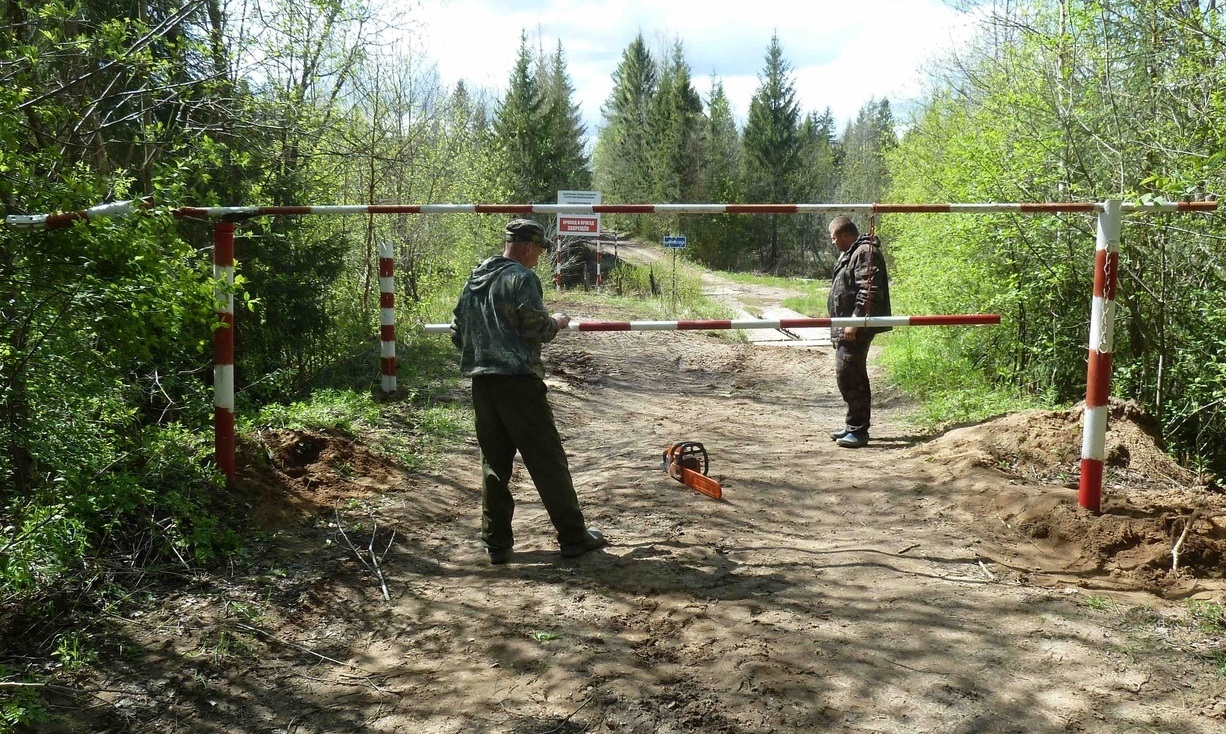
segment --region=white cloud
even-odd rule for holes
[[[529,33],[529,41],[551,53],[561,39],[577,99],[591,133],[602,123],[600,108],[612,89],[612,76],[626,47],[640,31],[657,57],[676,39],[681,40],[699,92],[706,95],[712,73],[722,81],[735,111],[742,121],[758,82],[772,32],[778,34],[785,58],[791,66],[802,111],[831,109],[841,129],[870,98],[904,102],[920,95],[920,66],[934,55],[962,45],[971,33],[970,17],[935,0],[860,0],[856,2],[765,0],[750,3],[721,0],[603,0],[442,0],[415,7],[410,15],[422,24],[419,39],[426,56],[435,62],[445,85],[460,81],[502,93],[517,55],[521,28]]]

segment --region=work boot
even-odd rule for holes
[[[507,563],[511,554],[511,548],[495,548],[491,547],[487,549],[491,565],[502,565]]]
[[[599,530],[588,529],[585,534],[585,539],[579,543],[569,544],[565,544],[561,546],[561,555],[565,558],[574,558],[596,549],[606,546],[608,542]]]
[[[831,439],[836,441],[842,438],[852,432],[851,430],[846,427],[833,431],[830,434]]]
[[[867,431],[849,432],[836,441],[837,445],[847,448],[859,448],[868,445],[869,435]]]

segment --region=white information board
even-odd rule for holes
[[[558,214],[557,219],[557,236],[574,236],[597,237],[600,232],[600,214]],[[569,191],[559,190],[557,204],[592,205],[601,204],[601,191]]]

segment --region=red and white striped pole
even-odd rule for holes
[[[1100,512],[1105,449],[1105,436],[1108,412],[1109,392],[1119,260],[1118,254],[1121,229],[1121,200],[1107,200],[1098,216],[1093,295],[1088,352],[1087,383],[1083,422],[1083,437],[1078,499],[1080,507],[1093,512]]]
[[[822,327],[926,326],[987,325],[1000,324],[1000,314],[954,315],[893,316],[774,319],[646,321],[572,321],[568,327],[569,331],[589,332],[604,331],[661,331],[811,328]],[[426,324],[424,328],[425,333],[449,333],[450,324]]]
[[[379,249],[380,317],[381,352],[381,388],[384,393],[390,393],[397,390],[394,279],[394,266],[393,249],[391,243],[380,243]]]
[[[216,222],[213,226],[213,252],[217,325],[213,333],[214,352],[215,440],[215,459],[220,471],[230,480],[235,479],[234,354],[234,238],[235,224],[231,222]]]

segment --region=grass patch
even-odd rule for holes
[[[1204,633],[1214,635],[1226,635],[1226,608],[1221,603],[1204,600],[1190,600],[1188,604],[1191,615]]]
[[[784,307],[802,314],[811,318],[824,318],[828,313],[829,309],[826,295],[824,291],[821,295],[812,295],[785,299],[782,303]]]
[[[575,290],[559,291],[546,284],[544,296],[547,306],[564,305],[578,310],[611,309],[634,320],[713,319],[725,319],[733,316],[729,308],[703,295],[702,268],[678,259],[675,272],[671,261],[662,261],[646,266],[623,262],[605,278],[602,292]],[[653,278],[657,287],[653,294],[651,283]]]
[[[263,406],[255,418],[240,421],[240,428],[245,432],[254,431],[256,426],[277,429],[300,430],[319,430],[338,429],[354,434],[365,428],[377,427],[380,422],[380,410],[369,393],[346,389],[323,388],[315,391],[305,399],[284,405],[274,404]]]
[[[893,384],[919,401],[920,406],[911,418],[926,429],[935,430],[956,423],[980,421],[1014,411],[1054,407],[1040,397],[1026,394],[1018,390],[993,385],[962,347],[958,334],[939,339],[921,337],[909,329],[899,329],[878,338],[884,347],[880,360]]]

